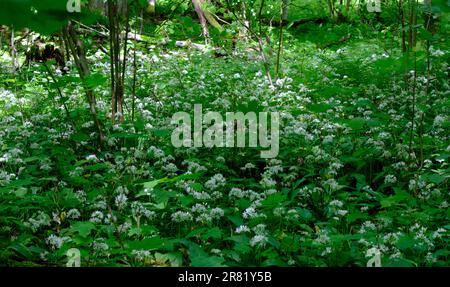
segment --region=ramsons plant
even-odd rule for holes
[[[67,266],[69,254],[79,249],[81,266],[365,266],[378,255],[382,266],[449,266],[449,153],[448,48],[445,43],[419,47],[414,58],[407,58],[400,49],[386,50],[382,42],[371,36],[370,28],[357,30],[345,24],[332,29],[334,34],[349,31],[362,34],[336,47],[311,42],[318,29],[325,35],[332,27],[325,24],[299,37],[286,32],[291,41],[284,51],[281,64],[283,71],[271,84],[260,61],[261,53],[238,46],[232,55],[219,56],[213,51],[202,51],[149,44],[144,40],[136,46],[136,78],[130,68],[123,78],[136,80],[135,98],[125,89],[125,121],[111,123],[107,75],[111,68],[107,54],[91,46],[86,57],[91,63],[91,76],[85,81],[97,96],[98,117],[105,123],[105,145],[99,149],[96,128],[90,116],[74,63],[68,61],[66,71],[55,71],[54,79],[41,64],[33,64],[20,74],[1,73],[0,79],[0,265]],[[173,146],[173,114],[192,110],[201,103],[204,112],[270,113],[279,115],[279,152],[272,158],[261,158],[262,146],[225,148],[201,145]],[[132,121],[129,116],[132,105],[135,109]]]

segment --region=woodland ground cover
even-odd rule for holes
[[[268,81],[256,43],[238,42],[236,50],[219,55],[215,49],[199,50],[175,47],[173,41],[186,39],[175,33],[177,21],[142,42],[130,44],[129,59],[136,58],[136,77],[131,68],[125,72],[125,85],[130,86],[136,80],[136,98],[126,89],[124,99],[125,121],[111,124],[109,75],[111,71],[109,56],[93,46],[86,52],[93,74],[86,80],[97,96],[97,116],[105,124],[105,145],[100,149],[97,143],[97,134],[74,62],[66,62],[66,71],[56,69],[53,76],[42,63],[34,63],[15,74],[8,71],[9,62],[1,61],[0,90],[0,265],[61,266],[67,262],[67,249],[76,248],[81,252],[82,264],[88,266],[365,266],[368,260],[379,253],[383,266],[448,266],[449,260],[449,119],[448,46],[444,40],[427,47],[419,43],[414,56],[405,56],[395,37],[389,38],[370,23],[305,24],[284,31],[284,45],[279,78]],[[194,104],[202,104],[205,111],[279,112],[281,118],[279,155],[273,159],[261,159],[260,148],[176,148],[171,144],[172,115],[181,111],[192,112]],[[171,45],[160,45],[160,40],[169,34]],[[269,34],[276,44],[279,32],[274,28]],[[342,43],[328,45],[350,34],[351,38]]]

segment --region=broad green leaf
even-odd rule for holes
[[[91,232],[91,231],[96,229],[96,226],[91,222],[77,222],[73,224],[72,225],[70,229],[72,232],[79,233],[80,236],[86,238]]]
[[[273,208],[278,206],[287,199],[286,195],[279,192],[277,193],[272,194],[260,203],[265,208]]]
[[[131,241],[127,242],[128,247],[132,250],[156,250],[162,248],[164,245],[165,240],[159,237],[154,237],[150,238],[146,238],[142,240]]]

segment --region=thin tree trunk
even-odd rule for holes
[[[200,0],[192,0],[192,2],[194,6],[194,8],[199,18],[202,28],[202,33],[206,40],[207,39],[209,38],[209,33],[208,24],[205,16],[203,11],[201,7],[202,3],[202,1]]]
[[[328,6],[331,19],[331,20],[333,23],[335,19],[334,6],[333,0],[327,0],[327,2]]]
[[[136,104],[136,100],[137,94],[136,96],[137,76],[137,47],[138,46],[134,45],[133,58],[133,73],[132,92],[132,98],[131,117],[132,121],[134,124],[135,116]],[[136,35],[139,23],[136,21],[135,34],[135,38],[136,36]],[[143,12],[143,11],[144,10],[140,11]]]
[[[400,14],[401,22],[402,47],[402,52],[405,53],[406,53],[407,49],[406,44],[406,37],[405,24],[405,20],[403,4],[403,0],[399,0],[399,10]]]
[[[124,82],[127,60],[127,46],[129,30],[129,14],[128,7],[126,3],[119,7],[116,0],[108,0],[107,2],[110,36],[110,55],[111,77],[111,115],[112,123],[115,125],[116,121],[123,122],[124,118],[123,110],[124,98]],[[121,35],[122,28],[120,16],[120,11],[125,11],[126,19],[126,28],[124,39]],[[121,59],[121,40],[124,40],[123,45],[123,59]]]
[[[86,78],[90,76],[90,69],[89,69],[83,42],[81,41],[76,32],[72,22],[69,22],[67,26],[63,30],[64,39],[68,48],[71,52],[78,71],[79,75],[83,82]],[[103,132],[102,126],[98,118],[96,107],[96,100],[92,89],[84,84],[84,88],[89,106],[91,115],[98,133],[100,146],[102,146],[105,139]]]
[[[425,89],[425,98],[428,98],[429,92],[429,86],[431,74],[431,65],[430,48],[431,44],[429,38],[426,41],[426,58],[427,56],[426,67],[427,79]],[[419,168],[422,168],[424,161],[424,124],[425,112],[423,112],[421,118],[419,131],[420,147],[420,155],[419,160],[420,158]],[[425,15],[425,26],[426,30],[432,33],[431,22],[433,17],[432,8],[432,0],[425,0],[424,3],[427,9]]]
[[[289,7],[289,0],[282,0],[282,18],[283,20],[287,20],[288,19]]]
[[[351,4],[351,0],[347,0],[346,3],[346,12],[349,12]]]
[[[415,47],[416,41],[416,31],[417,17],[416,4],[416,0],[410,0],[410,5],[409,33],[409,49],[413,49]]]
[[[15,44],[15,37],[14,28],[12,28],[11,31],[10,47],[11,51],[12,69],[12,70],[14,74],[17,70],[19,65],[18,66],[17,55],[17,50]]]
[[[115,121],[117,108],[116,87],[116,80],[115,76],[116,72],[116,64],[115,59],[116,61],[114,45],[116,29],[115,30],[114,15],[114,9],[112,1],[108,0],[107,5],[108,3],[109,26],[110,38],[109,36],[110,44],[110,62],[111,84],[111,118],[114,125]]]
[[[250,26],[249,23],[242,22],[241,20],[236,14],[232,8],[231,4],[229,0],[226,0],[227,5],[228,9],[233,15],[238,22],[247,30],[255,41],[257,41],[259,48],[258,50],[262,59],[264,70],[265,68],[266,75],[269,82],[269,85],[273,86],[272,76],[271,78],[269,63],[264,51],[264,46],[262,38],[262,28],[261,21],[259,21],[259,34],[254,31]],[[265,1],[263,0],[261,2],[259,17],[257,18],[261,19],[262,12],[264,5]]]
[[[122,118],[120,119],[121,123],[124,119],[123,113],[124,113],[123,107],[124,101],[124,94],[125,80],[127,63],[128,43],[128,36],[130,31],[130,27],[129,23],[130,19],[129,8],[130,7],[126,6],[126,20],[125,37],[123,51],[123,57],[121,71],[120,79],[121,87],[121,92],[118,96],[119,102],[119,108],[118,106],[119,111],[122,115]]]
[[[60,99],[60,101],[65,111],[67,119],[70,121],[75,131],[77,128],[75,122],[71,116],[70,117],[70,112],[66,103],[67,99],[63,94],[61,89],[59,85],[58,86],[58,82],[50,68],[48,67],[47,63],[44,62],[43,64],[45,68],[52,80],[56,85],[56,89],[58,92]]]
[[[283,21],[287,20],[287,9],[286,7],[288,0],[281,0],[280,17],[279,30],[280,28],[279,43],[276,64],[276,69],[275,73],[276,75],[276,79],[278,79],[279,75],[281,56],[283,48]]]

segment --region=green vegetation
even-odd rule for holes
[[[155,13],[149,12],[148,1],[81,1],[81,13],[67,13],[66,1],[1,0],[0,11],[0,73],[0,266],[66,266],[68,249],[77,248],[81,253],[81,266],[364,266],[375,256],[380,255],[382,266],[450,266],[450,224],[449,161],[450,155],[449,18],[447,1],[382,0],[380,13],[368,13],[365,1],[259,0],[173,1],[157,0]],[[192,113],[194,104],[202,104],[205,112],[280,112],[280,154],[274,159],[261,159],[260,148],[176,148],[171,144],[172,116],[181,111]]]

